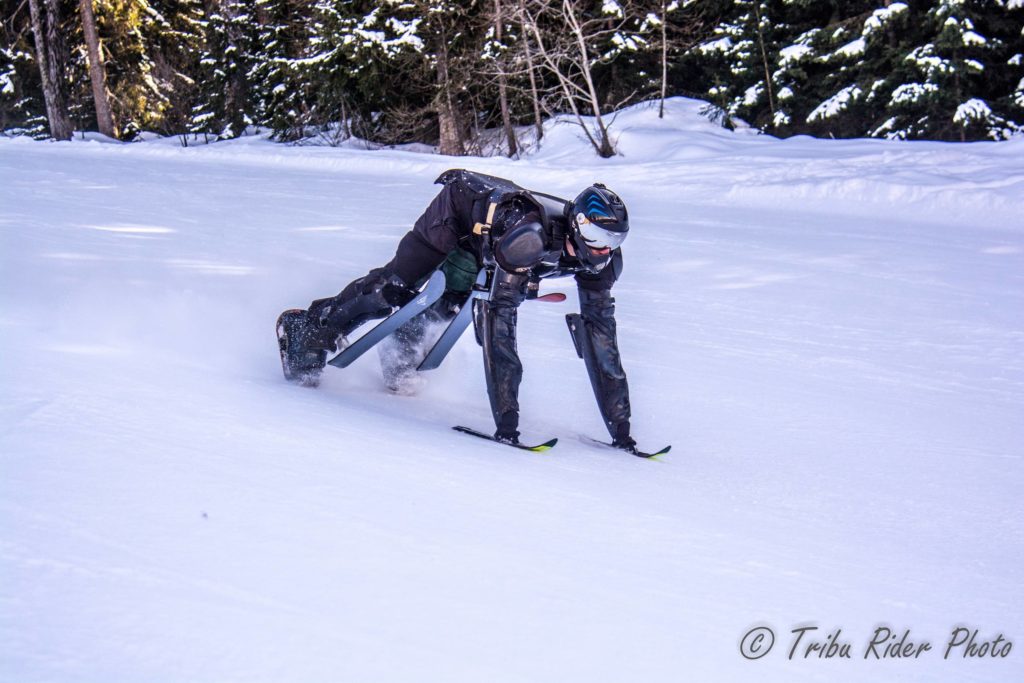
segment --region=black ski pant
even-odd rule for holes
[[[448,254],[458,246],[460,237],[469,233],[472,213],[472,197],[460,184],[452,184],[444,187],[434,198],[409,232],[400,241],[394,257],[383,267],[373,269],[366,275],[351,282],[336,296],[313,301],[308,310],[311,327],[318,331],[312,336],[333,352],[338,337],[347,335],[369,320],[385,317],[412,297],[416,286],[440,265]]]

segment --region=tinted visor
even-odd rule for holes
[[[622,244],[628,233],[608,230],[593,222],[585,221],[578,221],[578,230],[584,242],[590,247],[594,249],[616,249]]]

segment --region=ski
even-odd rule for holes
[[[445,277],[442,271],[438,270],[433,273],[423,290],[418,293],[412,300],[390,316],[385,319],[334,357],[328,361],[330,365],[341,368],[345,368],[370,349],[418,314],[424,311],[444,294],[445,288]]]
[[[557,444],[558,439],[554,438],[540,444],[533,446],[520,443],[510,443],[498,440],[492,435],[464,426],[453,426],[454,430],[499,444],[506,445],[523,450],[535,452],[544,452],[549,450]]]
[[[418,372],[435,369],[439,366],[472,321],[472,311],[475,299],[488,297],[489,293],[486,287],[488,275],[487,269],[481,269],[478,274],[475,284],[469,296],[458,313],[435,343],[424,359],[417,368]]]
[[[488,273],[487,269],[482,269],[478,274],[475,284],[468,298],[456,316],[416,369],[420,372],[438,368],[464,332],[472,322],[473,306],[476,299],[488,299],[490,295],[487,285]],[[526,300],[556,303],[564,302],[567,298],[564,293],[555,292],[527,299]]]
[[[659,460],[661,456],[667,454],[671,449],[671,444],[656,452],[646,452],[640,451],[634,447],[627,449],[614,446],[613,444],[596,439],[583,435],[580,437],[584,442],[624,452],[639,457],[647,459]]]

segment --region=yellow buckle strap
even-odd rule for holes
[[[491,202],[489,205],[486,217],[486,222],[482,223],[476,222],[473,228],[473,233],[479,235],[484,235],[489,234],[493,220],[497,205],[497,202]]]

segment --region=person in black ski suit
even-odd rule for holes
[[[628,213],[619,196],[601,184],[591,185],[571,202],[546,194],[528,191],[507,180],[455,168],[442,174],[435,182],[445,185],[399,244],[393,260],[349,284],[337,296],[313,301],[307,310],[281,316],[287,327],[286,377],[315,387],[329,352],[338,351],[346,336],[368,320],[385,317],[414,297],[416,287],[440,266],[447,276],[447,292],[432,308],[435,316],[449,320],[466,301],[478,269],[490,270],[490,298],[483,302],[475,319],[478,342],[483,346],[487,386],[498,439],[517,444],[519,415],[518,392],[523,370],[516,348],[517,309],[524,300],[537,296],[539,279],[574,275],[578,288],[582,314],[567,316],[578,353],[584,359],[600,409],[615,446],[628,450],[636,449],[630,433],[630,407],[627,380],[620,361],[611,288],[623,270],[620,246],[628,231]]]

